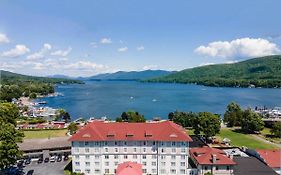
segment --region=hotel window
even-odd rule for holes
[[[186,151],[186,149],[185,148],[181,148],[181,153],[185,153]]]
[[[152,155],[152,159],[156,159],[157,157],[157,155]]]
[[[146,145],[146,141],[145,142],[144,140],[143,145]]]
[[[84,146],[84,142],[79,142],[79,146],[82,147]]]
[[[143,148],[143,152],[146,152],[146,148]]]
[[[78,166],[80,165],[80,162],[75,162],[75,165]]]
[[[147,170],[146,169],[142,169],[143,174],[144,173],[147,173]]]
[[[156,145],[156,143],[157,142],[153,141],[153,145]]]
[[[172,146],[175,146],[176,144],[176,142],[172,142]]]
[[[119,145],[118,144],[115,140],[115,145]]]
[[[91,157],[88,155],[86,155],[85,158],[88,159]]]
[[[175,160],[176,158],[175,154],[174,156],[173,154],[171,157],[172,160]]]
[[[230,166],[227,166],[227,170],[230,170]]]
[[[75,172],[79,172],[78,173],[82,171],[79,169],[75,169]]]
[[[172,148],[172,153],[175,153],[176,151],[176,149],[174,148]]]
[[[76,149],[75,147],[74,152],[79,153],[79,149],[77,147]]]
[[[161,151],[163,154],[165,152],[163,148],[162,147]]]
[[[105,140],[104,145],[108,145],[108,142],[106,141]]]
[[[127,148],[124,148],[124,152],[127,152]]]
[[[105,159],[109,159],[109,155],[105,155]]]
[[[162,160],[165,159],[165,156],[162,155],[161,158]]]
[[[216,170],[219,170],[219,168],[220,167],[216,166]]]
[[[99,159],[99,155],[95,155],[95,159]]]
[[[185,169],[180,169],[180,174],[185,174]]]
[[[118,162],[114,162],[114,165],[117,166],[118,164]]]
[[[89,153],[89,148],[85,148],[85,152],[88,153]]]
[[[166,174],[166,170],[165,169],[161,169],[160,172],[162,174]]]
[[[145,166],[147,165],[146,162],[142,162],[142,165]]]
[[[88,174],[90,174],[90,169],[87,169],[84,171]]]
[[[152,173],[155,174],[156,174],[156,169],[152,169]]]
[[[137,148],[134,148],[134,152],[137,152]]]
[[[185,162],[181,162],[180,164],[181,166],[185,166]]]
[[[95,152],[99,152],[99,148],[95,148]]]
[[[89,142],[87,140],[85,143],[85,146],[88,146],[89,144]]]
[[[109,162],[105,162],[105,166],[109,166]]]
[[[163,142],[161,142],[161,145],[164,146],[166,144]]]
[[[108,174],[109,174],[109,169],[105,169],[105,173]]]
[[[205,166],[204,169],[207,170],[208,170],[208,166]]]
[[[75,155],[75,159],[79,159],[79,155]]]
[[[99,169],[95,169],[95,174],[100,174],[100,170]]]
[[[107,153],[108,152],[108,148],[105,148],[105,152]]]
[[[161,162],[161,166],[166,166],[166,162]]]
[[[115,152],[117,153],[118,152],[118,148],[115,148]]]
[[[128,156],[126,155],[124,155],[124,159],[128,159]]]
[[[146,155],[143,155],[142,158],[145,159],[146,159]]]
[[[182,146],[185,146],[187,144],[184,142],[182,142]]]
[[[127,145],[127,142],[125,140],[124,145]]]
[[[100,164],[100,162],[95,162],[95,166],[99,166]]]
[[[156,162],[151,162],[152,167],[153,166],[156,166]]]
[[[171,162],[171,166],[176,166],[176,162]]]
[[[114,155],[114,159],[118,159],[118,155]]]
[[[86,167],[87,166],[90,166],[90,162],[85,162]]]
[[[181,155],[181,159],[184,160],[185,160],[185,155]]]
[[[137,155],[133,155],[133,159],[137,159]]]
[[[175,169],[171,169],[170,172],[172,174],[176,174],[176,170]]]

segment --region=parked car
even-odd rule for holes
[[[55,162],[56,160],[55,156],[53,156],[50,158],[50,162]]]
[[[43,158],[39,158],[37,162],[39,164],[43,162]]]
[[[27,165],[31,163],[31,158],[27,158],[26,160],[25,158],[25,164]]]
[[[49,158],[47,156],[44,160],[44,164],[45,163],[49,162]]]
[[[19,160],[17,163],[17,167],[22,167],[24,163],[24,160]]]
[[[60,154],[57,158],[57,162],[61,162],[62,160],[62,156]]]
[[[65,155],[63,160],[66,161],[69,159],[68,155]]]

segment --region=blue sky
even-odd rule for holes
[[[155,69],[178,70],[202,65],[218,63],[230,63],[258,56],[280,54],[281,42],[281,29],[280,14],[281,0],[257,0],[253,1],[237,0],[233,1],[217,0],[208,1],[198,0],[179,0],[175,1],[145,0],[138,1],[132,0],[88,0],[79,1],[69,0],[50,0],[46,1],[30,0],[0,0],[0,68],[24,74],[39,75],[64,74],[74,76],[86,76],[106,72],[112,72],[120,70],[136,70]]]

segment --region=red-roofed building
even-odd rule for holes
[[[279,174],[280,174],[281,162],[281,151],[280,149],[276,150],[264,150],[258,149],[256,150],[260,157],[267,165],[273,169]]]
[[[115,122],[93,121],[80,129],[69,139],[72,143],[72,152],[73,172],[83,172],[87,174],[114,174],[117,170],[117,165],[127,162],[135,162],[142,165],[142,170],[143,174],[189,174],[188,159],[189,144],[192,140],[182,127],[170,121],[166,121],[145,123],[123,123]]]
[[[138,163],[132,162],[126,162],[119,164],[117,168],[116,175],[142,175],[142,165]]]
[[[203,175],[208,172],[213,173],[211,174],[229,175],[233,174],[233,166],[237,164],[228,156],[226,154],[224,151],[218,149],[205,146],[201,148],[196,148],[190,149],[190,158],[192,159],[196,166],[198,171],[198,175]]]

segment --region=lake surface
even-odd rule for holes
[[[90,118],[88,117],[94,117],[98,118],[104,116],[114,119],[124,111],[133,110],[145,115],[146,118],[151,119],[156,116],[166,120],[168,113],[176,110],[183,111],[192,111],[196,112],[203,111],[209,111],[214,113],[223,114],[227,105],[232,101],[239,103],[244,108],[248,107],[263,106],[272,107],[281,106],[281,89],[249,88],[220,88],[186,84],[145,83],[129,81],[89,81],[83,84],[60,85],[56,87],[56,91],[64,94],[65,96],[51,97],[40,99],[48,102],[47,106],[66,109],[70,114],[73,120],[80,117]]]

